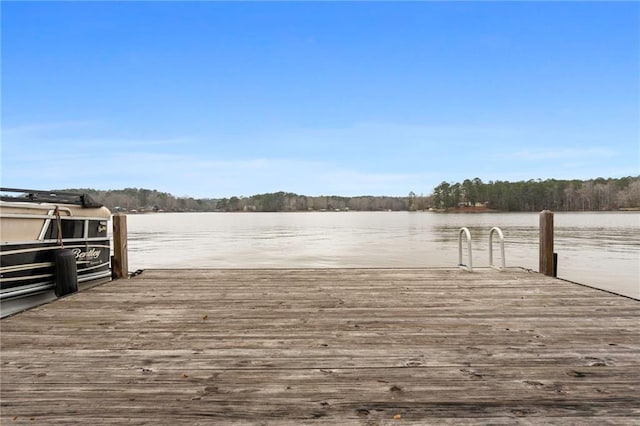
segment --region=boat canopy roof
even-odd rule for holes
[[[72,192],[58,191],[48,191],[10,188],[0,188],[0,200],[4,201],[15,202],[51,203],[78,205],[87,208],[98,208],[103,206],[103,204],[96,202],[89,194]],[[11,195],[6,194],[11,193]]]

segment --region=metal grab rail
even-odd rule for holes
[[[490,229],[489,238],[489,265],[490,267],[503,272],[506,268],[504,241],[504,235],[502,231],[499,227],[494,227]],[[494,265],[493,258],[493,236],[494,232],[498,234],[499,239],[500,243],[501,257],[501,266]]]
[[[459,258],[458,265],[459,267],[468,271],[471,272],[473,271],[472,260],[472,250],[471,235],[469,229],[465,227],[461,227],[459,231],[458,240],[458,255],[459,253],[458,260]],[[468,247],[468,257],[469,263],[470,264],[466,265],[462,263],[462,236],[463,232],[466,236]]]

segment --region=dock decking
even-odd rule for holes
[[[65,424],[227,424],[231,423],[424,424],[637,424],[640,414],[640,302],[515,268],[502,273],[488,269],[470,273],[454,269],[271,269],[267,270],[148,270],[133,279],[114,281],[0,321],[1,334],[1,424]]]

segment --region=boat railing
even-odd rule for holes
[[[10,202],[55,203],[79,205],[85,207],[102,207],[102,204],[97,202],[91,198],[89,194],[64,191],[47,191],[26,189],[8,188],[0,188],[0,200]]]

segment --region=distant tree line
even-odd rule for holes
[[[162,211],[181,212],[216,211],[217,200],[213,199],[196,199],[189,197],[176,197],[171,194],[154,190],[138,188],[126,188],[121,190],[70,189],[64,191],[70,191],[86,193],[90,195],[93,199],[103,204],[113,212],[122,211],[131,212],[135,211],[140,212]]]
[[[407,197],[369,196],[350,197],[332,196],[307,196],[290,193],[280,192],[254,195],[249,197],[234,197],[218,199],[196,199],[189,197],[176,197],[168,193],[153,190],[137,188],[128,188],[121,190],[67,189],[64,190],[87,193],[94,199],[108,207],[111,211],[144,212],[159,211],[182,212],[201,212],[208,211],[237,212],[241,211],[252,212],[309,211],[344,211],[348,210],[367,211],[374,211],[387,210],[400,211],[409,209]]]
[[[347,197],[335,196],[305,196],[292,193],[278,192],[254,195],[250,197],[234,197],[218,200],[217,208],[222,211],[256,211],[261,212],[316,211],[344,211],[348,210],[363,211],[375,211],[388,210],[397,211],[408,210],[408,201],[406,197],[370,196]]]
[[[539,211],[545,209],[560,211],[586,211],[615,210],[623,208],[640,208],[640,176],[611,179],[600,178],[586,181],[574,180],[533,180],[516,182],[496,181],[485,183],[479,178],[465,180],[461,183],[441,182],[428,197],[410,192],[407,197],[371,196],[344,197],[340,196],[307,196],[284,192],[259,194],[248,197],[212,198],[197,199],[190,197],[176,197],[168,193],[139,188],[128,188],[121,190],[72,189],[67,191],[84,192],[114,211],[140,212],[151,211],[194,212],[278,212],[301,211],[412,211],[432,209],[443,210],[454,208],[480,207],[503,211]]]
[[[540,211],[546,209],[558,211],[593,211],[640,207],[640,176],[614,179],[600,178],[586,181],[576,180],[533,180],[516,182],[492,181],[485,183],[479,178],[453,183],[443,182],[434,189],[432,199],[435,208],[440,209],[482,205],[492,209],[503,211]]]

